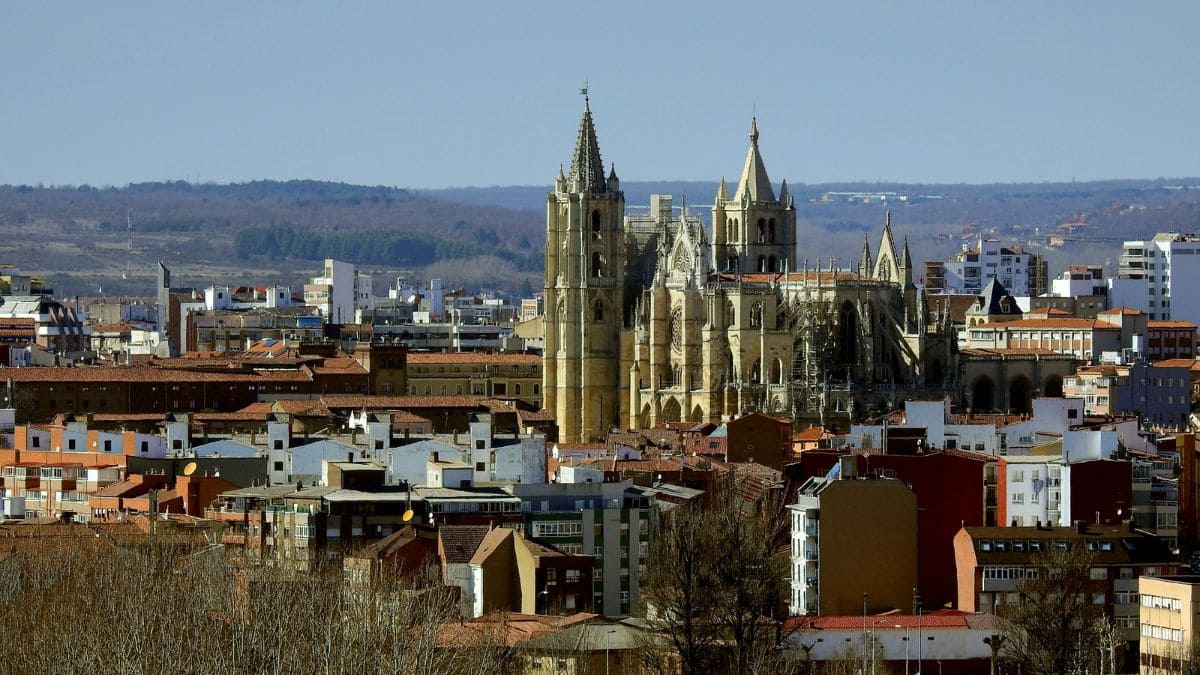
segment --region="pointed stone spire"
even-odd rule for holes
[[[759,133],[757,127],[756,118],[753,118],[749,135],[751,143],[741,177],[736,198],[743,201],[775,201],[774,193],[758,148]]]
[[[781,184],[779,196],[779,201],[786,206],[791,199],[787,185],[786,179],[784,179]]]
[[[859,269],[859,274],[863,276],[870,276],[872,273],[872,267],[873,263],[869,243],[869,238],[867,234],[864,234],[864,243],[860,260]]]
[[[901,255],[899,266],[902,269],[907,269],[911,268],[911,257],[907,237],[906,235],[903,240],[903,249]]]
[[[585,104],[577,137],[577,142],[571,163],[569,176],[573,190],[581,192],[603,193],[607,190],[602,162],[591,113],[589,100],[585,88],[584,92]]]
[[[607,181],[607,187],[609,192],[615,192],[619,191],[620,187],[619,179],[615,171],[615,162],[610,167],[609,175]]]
[[[567,186],[566,178],[562,164],[560,164],[559,170],[555,180],[555,192],[566,192]]]
[[[726,182],[724,176],[722,176],[719,183],[716,199],[717,205],[722,205],[724,201],[728,200],[728,195]]]

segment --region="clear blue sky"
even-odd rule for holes
[[[757,110],[765,160],[773,181],[896,180],[906,182],[980,182],[1200,175],[1200,2],[807,3],[511,2],[249,3],[233,2],[3,3],[0,19],[0,183],[99,184],[185,178],[206,181],[311,178],[414,187],[549,183],[571,151],[581,105],[578,89],[587,78],[603,155],[625,180],[711,179],[738,174],[744,156],[749,118]]]

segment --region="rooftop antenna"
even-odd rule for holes
[[[122,275],[122,279],[128,279],[129,277],[133,252],[133,234],[131,216],[131,208],[127,208],[127,232],[128,242],[126,267],[125,271]]]

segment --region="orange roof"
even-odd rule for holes
[[[322,400],[329,409],[361,408],[379,410],[417,408],[451,408],[458,407],[473,408],[484,407],[494,412],[514,412],[513,408],[495,399],[479,396],[462,395],[454,396],[439,396],[401,395],[397,396],[348,394],[323,395]]]
[[[829,433],[827,430],[819,426],[810,426],[810,427],[793,435],[793,440],[802,441],[815,441],[819,440]]]
[[[542,357],[530,354],[498,353],[471,352],[457,353],[410,352],[407,356],[407,361],[410,365],[443,364],[474,364],[478,363],[503,365],[541,365]]]
[[[303,371],[246,372],[242,371],[216,372],[166,368],[142,365],[129,366],[81,367],[35,366],[3,369],[4,378],[20,382],[229,382],[284,382],[311,381],[311,376]]]
[[[1166,367],[1185,367],[1195,371],[1200,371],[1200,360],[1194,359],[1168,359],[1160,361],[1154,363],[1155,366]]]
[[[1197,326],[1191,322],[1180,320],[1152,320],[1147,323],[1149,329],[1189,329],[1196,330]]]
[[[1119,330],[1119,325],[1093,319],[1081,318],[1062,317],[1060,318],[1038,318],[1022,319],[1006,322],[992,322],[978,325],[973,328],[1025,328],[1068,329]]]
[[[1145,313],[1139,310],[1127,307],[1119,307],[1103,311],[1098,313],[1098,316],[1107,315],[1130,315],[1128,316],[1144,315]]]

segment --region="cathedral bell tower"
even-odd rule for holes
[[[731,199],[723,177],[713,206],[713,266],[716,271],[763,272],[781,272],[788,268],[795,269],[796,241],[796,215],[793,199],[788,192],[786,181],[782,183],[778,198],[774,193],[758,147],[759,134],[756,119],[752,118],[750,133],[750,145],[741,177]]]
[[[545,347],[543,377],[545,407],[557,420],[560,442],[584,442],[603,437],[618,420],[620,372],[618,367],[623,310],[622,297],[625,278],[624,219],[624,196],[614,169],[605,177],[586,89],[582,90],[585,104],[569,172],[564,175],[561,166],[552,192],[547,194],[547,240],[545,278]]]

